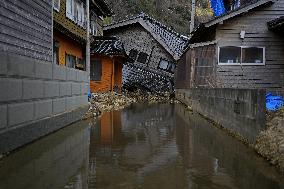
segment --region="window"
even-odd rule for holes
[[[53,63],[58,64],[59,64],[59,42],[54,40],[53,43]]]
[[[129,56],[129,60],[127,60],[131,63],[134,63],[136,60],[138,53],[138,51],[134,49],[133,49],[131,50],[130,51]]]
[[[84,7],[82,2],[80,2],[76,1],[75,5],[76,4],[75,8],[76,6],[75,22],[82,27],[84,26],[85,18]]]
[[[97,35],[97,28],[96,23],[93,19],[90,23],[91,27],[90,25],[90,33],[95,36]]]
[[[60,0],[54,0],[53,4],[53,8],[57,11],[59,12],[60,8]]]
[[[71,68],[75,68],[76,62],[76,57],[72,55],[66,54],[65,57],[65,64],[66,66]]]
[[[219,50],[219,64],[222,65],[238,65],[242,64],[247,65],[261,65],[265,64],[265,48],[263,47],[238,47],[226,46],[224,47],[220,47]]]
[[[80,70],[83,70],[84,71],[86,67],[85,64],[85,60],[81,58],[77,58],[76,64],[76,68]]]
[[[160,69],[173,73],[175,72],[176,67],[175,63],[168,61],[164,59],[161,59],[158,67]]]
[[[75,14],[74,9],[74,0],[66,0],[66,17],[67,17],[72,20],[74,20],[74,12]]]
[[[78,24],[79,26],[84,27],[85,25],[85,8],[82,2],[77,0],[66,0],[66,17],[72,20]]]
[[[250,63],[263,64],[264,62],[264,48],[252,47],[246,47],[242,48],[242,63]]]
[[[241,55],[241,47],[222,47],[220,48],[219,61],[221,63],[240,63]]]
[[[165,70],[167,70],[169,63],[168,61],[161,59],[159,64],[159,68]]]
[[[90,79],[94,81],[101,81],[102,73],[102,64],[101,60],[97,59],[93,59],[95,60],[91,60],[90,69]]]
[[[143,52],[140,52],[138,57],[137,60],[138,62],[142,63],[146,63],[148,56],[149,55]]]

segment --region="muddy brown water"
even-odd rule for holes
[[[188,111],[181,105],[157,104],[153,105],[135,104],[121,111],[116,111],[103,114],[101,118],[94,123],[84,121],[76,123],[14,152],[0,161],[0,189],[100,189],[120,188],[127,189],[137,188],[154,189],[206,189],[210,188],[253,189],[277,189],[284,188],[284,176],[277,172],[277,170],[241,143],[212,126],[197,114]]]

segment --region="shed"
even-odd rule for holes
[[[284,1],[280,0],[254,0],[246,2],[224,14],[198,26],[192,34],[189,44],[185,50],[179,62],[175,79],[176,88],[180,89],[193,88],[257,88],[266,89],[270,91],[283,91],[284,81],[284,51],[283,24],[283,17],[278,17],[284,14]]]
[[[122,85],[122,70],[123,64],[126,60],[127,56],[125,52],[123,44],[115,37],[105,37],[94,37],[91,46],[91,52],[90,75],[90,86],[91,92],[104,92],[113,91],[120,92]]]

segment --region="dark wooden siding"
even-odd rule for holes
[[[277,0],[274,4],[258,8],[242,15],[224,22],[223,24],[218,26],[217,29],[216,37],[218,41],[218,46],[225,46],[229,45],[240,46],[258,46],[266,48],[266,65],[262,66],[225,66],[217,65],[217,79],[219,82],[219,87],[246,88],[267,88],[273,90],[283,90],[284,82],[284,37],[280,35],[268,30],[267,22],[277,18],[284,14],[284,0]],[[246,31],[245,39],[240,39],[240,34],[241,30]]]
[[[203,46],[190,49],[182,56],[178,63],[175,80],[175,85],[177,89],[196,88],[211,88],[216,87],[215,70],[215,53],[216,45],[206,45],[208,46]]]
[[[21,0],[7,0],[1,1],[0,14],[0,50],[25,56],[35,58],[40,60],[51,61],[52,59],[52,1],[48,0],[31,0],[27,1]]]

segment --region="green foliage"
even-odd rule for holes
[[[138,14],[144,12],[149,15],[166,25],[174,29],[178,32],[184,34],[189,34],[189,29],[191,12],[191,0],[115,0],[117,1],[111,0],[107,0],[110,5],[115,13],[114,19],[115,21],[124,19]],[[209,5],[209,0],[197,0],[198,14],[197,23],[200,22],[206,21],[210,16],[208,9]],[[206,11],[199,11],[204,10]]]

